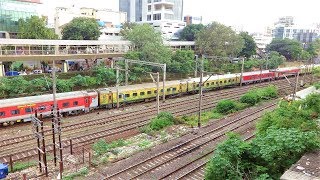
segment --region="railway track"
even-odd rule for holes
[[[117,134],[136,129],[146,124],[156,111],[154,107],[149,107],[144,110],[144,114],[139,111],[128,112],[123,114],[115,114],[102,119],[91,120],[85,123],[63,126],[63,133],[66,134],[70,131],[70,136],[64,136],[63,147],[67,148],[70,146],[69,139],[72,138],[75,146],[79,146],[90,143],[97,139],[109,136],[113,136]],[[8,162],[9,151],[12,156],[14,161],[27,158],[36,155],[36,152],[34,148],[27,148],[23,151],[15,151],[16,148],[25,145],[25,147],[34,147],[34,142],[25,143],[33,140],[33,133],[22,137],[8,139],[2,142],[1,146],[3,150],[0,156],[0,161],[4,162]],[[203,106],[204,110],[213,108],[218,100],[216,99],[222,98],[237,99],[241,93],[243,93],[252,87],[246,86],[245,87],[234,89],[229,89],[221,91],[215,91],[204,95],[204,104]],[[192,114],[197,112],[195,103],[191,100],[197,100],[199,96],[193,96],[193,97],[182,100],[183,101],[168,102],[164,104],[162,110],[170,110],[177,116],[188,114]],[[96,132],[85,132],[90,130],[84,128],[86,127],[90,127]],[[48,145],[46,150],[50,151],[53,149],[52,145]],[[258,87],[264,86],[266,84],[259,84]],[[113,122],[115,127],[111,127]],[[211,100],[215,98],[215,102]],[[185,104],[182,108],[181,104]],[[47,130],[47,134],[51,133]],[[100,128],[95,127],[100,125]],[[237,94],[230,95],[230,94],[235,93]],[[279,83],[282,84],[280,79]],[[284,87],[281,84],[280,87]],[[122,121],[116,121],[120,119]],[[82,135],[76,135],[78,134],[84,134]],[[47,138],[47,141],[51,140]],[[78,131],[73,131],[75,129]],[[5,147],[9,148],[4,149]]]
[[[233,119],[217,127],[210,125],[197,135],[187,140],[184,140],[180,143],[168,149],[158,152],[152,156],[143,159],[137,162],[135,162],[125,168],[123,166],[114,172],[102,172],[101,174],[107,179],[163,179],[177,179],[172,177],[175,172],[181,169],[182,166],[186,166],[212,154],[214,146],[223,139],[225,138],[225,133],[230,131],[245,132],[249,129],[253,129],[255,124],[254,122],[266,112],[272,110],[276,107],[276,103],[273,102],[253,110],[248,111],[240,116]],[[180,167],[176,168],[178,164]]]

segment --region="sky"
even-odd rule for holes
[[[201,16],[203,17],[203,23],[207,24],[213,21],[217,21],[226,25],[236,27],[239,29],[250,32],[263,32],[266,27],[272,25],[280,16],[294,16],[296,25],[305,26],[315,23],[320,23],[320,14],[318,9],[320,6],[320,0],[184,0],[184,15]],[[118,10],[118,0],[42,0],[43,4],[41,11],[50,16],[53,17],[55,7],[59,6],[66,7],[70,7],[73,3],[80,7],[104,8],[109,9]]]

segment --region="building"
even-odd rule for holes
[[[188,16],[184,16],[184,22],[187,24],[185,25],[194,24],[202,24],[202,16],[198,17],[192,16],[186,15]]]
[[[127,14],[124,12],[120,12],[107,9],[98,9],[90,8],[82,7],[84,8],[79,8],[73,6],[73,7],[69,8],[63,7],[57,7],[55,12],[54,21],[55,33],[62,37],[62,36],[61,32],[64,25],[70,22],[73,18],[78,17],[83,17],[92,18],[96,19],[99,24],[101,28],[103,39],[108,39],[109,36],[119,36],[120,28],[121,28],[121,24],[127,21]]]
[[[261,52],[265,52],[265,50],[268,44],[270,44],[272,40],[272,36],[268,35],[269,34],[257,33],[253,33],[252,36],[256,44],[259,51]]]
[[[313,41],[319,37],[319,28],[315,27],[300,27],[294,24],[294,18],[290,16],[285,16],[287,17],[282,17],[275,23],[274,28],[272,32],[273,38],[284,39],[286,38],[291,39],[295,39],[302,43],[307,44],[311,43]]]
[[[129,22],[146,23],[150,24],[158,30],[162,32],[164,39],[178,39],[180,31],[185,27],[186,23],[182,21],[183,13],[183,0],[119,0],[119,7],[120,11],[127,12],[127,18]]]
[[[1,38],[5,37],[9,38],[8,35],[12,38],[16,38],[17,37],[18,29],[18,20],[22,18],[23,19],[29,18],[30,17],[34,15],[36,16],[38,15],[37,11],[37,7],[40,3],[41,4],[40,0],[0,0],[0,32],[1,30],[0,36]]]

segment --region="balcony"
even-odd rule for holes
[[[174,5],[174,1],[172,0],[154,0],[154,2],[153,0],[154,4],[159,4],[172,5],[173,6]]]

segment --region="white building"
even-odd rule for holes
[[[55,12],[54,21],[55,33],[59,35],[59,37],[62,37],[61,32],[64,25],[70,22],[73,18],[78,17],[82,17],[93,18],[97,20],[101,28],[103,39],[107,39],[108,36],[118,36],[120,31],[121,25],[123,23],[127,21],[127,14],[124,12],[120,12],[114,11],[107,9],[82,8],[74,8],[76,7],[69,8],[61,7],[57,7]]]
[[[183,20],[183,0],[120,0],[119,5],[120,11],[127,12],[127,17],[129,22],[148,23],[157,29],[161,31],[165,39],[178,39],[178,33],[187,25]]]
[[[265,52],[266,46],[271,43],[272,39],[272,36],[270,36],[266,34],[260,33],[256,33],[252,34],[252,36],[256,44],[258,49],[263,52]]]

